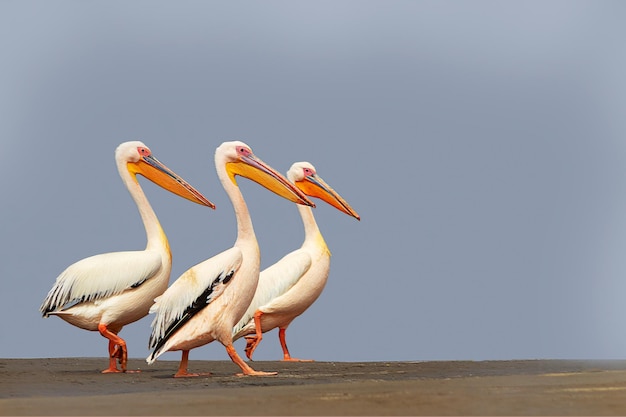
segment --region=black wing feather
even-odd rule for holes
[[[149,348],[154,350],[150,357],[154,357],[155,353],[164,345],[171,336],[194,316],[210,304],[211,300],[211,296],[216,286],[220,284],[227,284],[233,276],[235,271],[233,270],[226,275],[222,272],[191,304],[183,313],[179,319],[173,322],[167,329],[161,339],[155,340],[154,335],[151,335],[149,342]]]

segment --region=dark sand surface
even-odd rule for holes
[[[280,372],[276,377],[237,377],[238,368],[229,361],[190,361],[190,372],[211,372],[213,375],[189,379],[173,379],[178,362],[160,361],[149,367],[142,359],[130,359],[128,369],[141,369],[140,373],[114,374],[99,374],[107,364],[106,358],[65,358],[61,359],[0,359],[0,414],[5,415],[626,415],[626,361],[571,361],[549,360],[513,361],[376,362],[356,363],[332,362],[293,363],[273,362],[253,362],[254,369]]]

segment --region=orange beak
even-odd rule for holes
[[[316,174],[306,176],[303,180],[296,182],[296,186],[308,196],[319,198],[346,214],[355,218],[360,221],[360,217],[342,197],[335,191],[320,177]]]
[[[151,155],[144,155],[135,163],[129,162],[127,166],[130,173],[139,174],[165,189],[177,195],[193,202],[199,204],[215,209],[215,205],[207,199],[198,191],[178,175],[172,171]]]
[[[226,164],[226,169],[232,181],[236,184],[235,175],[239,175],[247,178],[259,184],[278,195],[295,203],[315,207],[315,204],[307,198],[308,197],[283,176],[275,170],[253,155],[241,156],[238,162],[230,162]]]

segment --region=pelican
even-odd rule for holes
[[[292,358],[286,345],[285,332],[290,323],[310,307],[320,295],[327,281],[330,265],[330,252],[318,227],[310,207],[297,206],[304,225],[305,238],[301,247],[285,256],[276,263],[261,272],[258,285],[253,300],[241,319],[233,329],[233,341],[246,335],[247,343],[245,350],[247,357],[251,360],[254,351],[262,339],[262,333],[279,327],[279,340],[283,351],[284,361],[306,361],[301,359]],[[317,173],[313,165],[308,162],[297,162],[292,165],[286,177],[308,196],[319,198],[348,215],[360,220],[359,216],[344,199],[329,186]]]
[[[144,251],[128,251],[100,254],[83,259],[71,265],[59,275],[40,308],[43,317],[54,315],[77,327],[92,331],[99,331],[102,336],[108,339],[109,365],[102,373],[126,372],[127,362],[127,348],[125,340],[118,335],[124,325],[134,322],[147,315],[154,299],[166,290],[170,276],[172,257],[166,236],[136,177],[138,173],[171,192],[191,201],[215,209],[214,205],[199,192],[155,158],[149,148],[139,140],[121,143],[116,150],[115,157],[119,173],[137,206],[146,231],[147,245]],[[117,369],[116,358],[122,367]]]
[[[304,194],[280,174],[255,156],[248,145],[239,141],[222,143],[215,151],[215,163],[218,177],[233,205],[237,224],[237,237],[233,247],[209,259],[194,266],[181,275],[156,301],[150,311],[155,313],[149,345],[153,351],[146,360],[151,364],[164,352],[182,350],[181,362],[175,377],[188,377],[201,375],[187,372],[189,350],[216,340],[223,344],[231,360],[240,367],[244,375],[272,375],[277,373],[256,371],[240,358],[232,344],[232,329],[246,310],[254,295],[260,272],[260,252],[247,206],[236,181],[235,175],[243,176],[256,182],[277,194],[293,202],[313,207],[315,206]]]

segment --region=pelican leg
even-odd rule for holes
[[[178,371],[174,376],[174,378],[196,377],[201,376],[210,376],[212,373],[188,373],[188,364],[189,350],[183,350],[181,360]]]
[[[302,362],[311,362],[315,361],[311,359],[302,359],[292,358],[290,355],[286,342],[286,338],[285,334],[286,332],[286,328],[279,328],[279,338],[280,342],[283,352],[284,356],[283,361]]]
[[[264,313],[258,309],[253,316],[255,327],[255,332],[256,332],[254,336],[245,336],[247,342],[245,350],[246,355],[251,361],[253,353],[258,345],[262,339],[262,334],[261,317]]]
[[[111,340],[108,341],[109,363],[109,368],[106,368],[108,369],[102,371],[102,373],[117,373],[122,372],[117,368],[116,357],[116,352],[115,354],[116,348],[116,344]]]
[[[251,335],[253,336],[245,336],[246,342],[245,353],[249,360],[252,360],[252,353],[256,347],[257,342],[256,344],[257,339],[256,335]]]
[[[108,351],[109,349],[109,367],[101,372],[103,373],[113,373],[126,372],[127,355],[126,342],[114,333],[107,329],[105,324],[99,323],[98,328],[101,335],[109,340]],[[116,359],[119,360],[122,370],[117,369],[116,363]]]
[[[238,376],[248,375],[249,376],[264,376],[277,375],[277,372],[270,372],[256,371],[250,367],[247,363],[243,361],[236,351],[231,342],[230,344],[226,345],[226,350],[232,361],[236,364],[242,369],[243,373],[241,374],[235,374]]]

